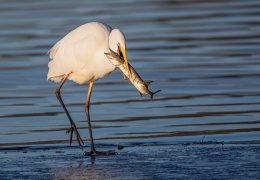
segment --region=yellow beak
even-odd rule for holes
[[[130,70],[127,57],[126,52],[126,51],[120,44],[119,42],[119,47],[122,54],[123,55],[124,63],[126,67],[128,74],[128,78],[129,78],[131,74],[130,75]]]

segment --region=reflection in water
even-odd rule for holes
[[[259,18],[260,2],[256,0],[240,1],[187,1],[183,2],[167,1],[125,1],[120,3],[115,0],[100,3],[77,0],[72,2],[66,1],[62,4],[55,2],[39,2],[23,1],[23,3],[8,1],[1,3],[0,12],[0,60],[1,64],[0,115],[0,146],[7,145],[22,145],[68,143],[69,135],[65,136],[65,131],[69,127],[69,123],[53,92],[57,85],[46,80],[48,58],[45,54],[52,46],[58,40],[70,31],[80,25],[91,21],[100,21],[108,23],[113,27],[122,29],[126,34],[129,61],[144,80],[154,80],[151,89],[162,89],[161,93],[154,97],[154,103],[144,97],[141,102],[135,88],[123,81],[121,72],[117,71],[96,83],[93,94],[91,111],[94,137],[97,143],[106,143],[110,144],[148,142],[175,142],[200,141],[205,134],[205,141],[215,139],[226,142],[241,141],[259,141],[260,121],[260,83],[260,64],[259,60],[260,54]],[[62,92],[64,100],[87,145],[89,141],[84,105],[87,90],[87,86],[79,86],[70,81],[65,86]]]
[[[136,163],[144,164],[153,159],[155,160],[154,157],[145,157],[147,156],[141,153],[145,153],[138,148],[137,148],[141,155],[138,157],[133,154],[125,154],[124,151],[122,155],[110,156],[102,156],[78,157],[74,157],[69,153],[65,159],[61,158],[54,157],[57,161],[61,161],[63,162],[61,167],[53,167],[50,164],[49,173],[53,174],[54,179],[109,179],[144,179],[149,173],[145,172],[144,167],[140,168],[141,169],[137,168]],[[162,158],[157,158],[157,162],[160,163]],[[67,157],[71,158],[68,165]],[[152,174],[148,176],[157,176]],[[127,150],[131,151],[131,148]],[[130,157],[134,155],[136,157]],[[134,164],[133,161],[137,161]]]

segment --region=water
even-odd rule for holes
[[[105,22],[115,28],[119,28],[125,33],[127,40],[127,50],[129,61],[144,80],[154,80],[149,89],[153,91],[160,89],[163,91],[154,96],[155,102],[151,102],[147,96],[140,100],[137,90],[123,79],[122,73],[118,70],[95,83],[91,103],[91,114],[94,138],[97,144],[166,143],[180,143],[208,141],[232,143],[260,142],[260,47],[260,2],[256,0],[238,1],[152,1],[122,1],[90,2],[81,0],[71,1],[32,1],[26,0],[22,2],[10,0],[1,2],[0,11],[0,83],[1,87],[0,92],[0,146],[48,144],[68,144],[69,135],[65,135],[69,122],[54,93],[58,84],[46,80],[49,58],[46,54],[51,47],[61,38],[70,31],[82,24],[92,21],[100,21]],[[85,142],[85,146],[89,146],[89,139],[84,106],[88,85],[80,86],[72,82],[66,82],[62,90],[62,96]]]
[[[5,154],[0,152],[1,156],[0,161],[1,165],[0,176],[1,179],[88,179],[107,179],[111,180],[118,179],[183,179],[258,179],[260,165],[259,160],[260,152],[260,146],[247,146],[243,145],[235,146],[223,145],[217,146],[171,146],[167,145],[161,146],[154,146],[149,146],[129,147],[115,156],[99,156],[92,158],[87,158],[77,153],[78,147],[70,148],[66,147],[61,149],[62,153],[55,153],[55,149],[49,147],[45,148],[27,148],[18,150],[3,150]]]

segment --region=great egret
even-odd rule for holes
[[[61,82],[55,92],[57,97],[68,117],[71,126],[67,133],[70,133],[70,145],[72,142],[73,131],[75,133],[76,139],[81,149],[82,149],[83,140],[81,138],[76,126],[71,117],[60,95],[60,90],[67,79],[72,80],[79,84],[84,84],[89,83],[89,87],[86,102],[85,109],[87,118],[91,143],[91,152],[85,152],[85,155],[100,154],[106,155],[117,154],[113,151],[109,151],[101,152],[96,150],[94,146],[89,112],[91,92],[95,81],[107,75],[113,71],[118,67],[122,70],[124,77],[126,76],[132,84],[136,87],[140,94],[147,94],[153,101],[153,95],[160,91],[153,92],[149,91],[148,86],[150,82],[144,82],[134,69],[128,62],[126,51],[126,43],[124,33],[118,29],[113,29],[104,23],[92,22],[93,23],[88,23],[81,26],[72,31],[54,45],[49,52],[51,60],[48,65],[49,69],[47,79],[57,82]]]
[[[109,26],[103,23],[96,22],[92,22],[83,25],[70,32],[53,46],[49,52],[49,55],[52,60],[48,63],[49,71],[46,79],[61,83],[55,91],[57,97],[68,117],[71,126],[67,133],[70,133],[70,145],[72,141],[73,132],[75,133],[76,139],[81,149],[82,149],[83,140],[81,138],[76,126],[64,104],[60,94],[60,90],[67,79],[72,80],[79,84],[84,84],[89,83],[88,91],[85,108],[86,114],[88,121],[89,132],[91,144],[91,151],[84,154],[86,155],[99,154],[103,154],[107,155],[116,153],[114,151],[100,152],[95,149],[92,133],[89,111],[92,88],[95,81],[105,76],[106,76],[117,68],[108,59],[104,53],[109,51],[110,49],[119,54],[124,60],[124,62],[129,76],[130,74],[126,52],[126,41],[123,32],[118,29],[113,29]]]

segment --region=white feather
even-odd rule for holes
[[[120,43],[125,49],[125,38],[123,33],[119,29],[112,30],[112,28],[104,23],[92,22],[83,25],[72,31],[54,45],[49,52],[49,55],[52,60],[48,63],[49,69],[47,79],[57,82],[61,81],[64,75],[70,74],[68,79],[72,80],[79,84],[83,84],[95,81],[107,75],[117,68],[109,61],[104,53],[109,51],[109,47],[117,53],[117,44]]]

